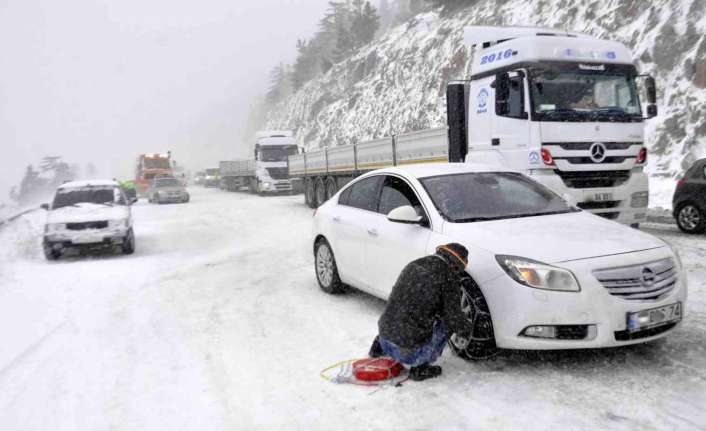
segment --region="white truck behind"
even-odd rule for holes
[[[221,188],[231,191],[236,191],[246,188],[251,192],[259,194],[291,192],[293,188],[288,174],[287,163],[288,157],[298,153],[298,148],[292,131],[261,131],[256,133],[256,140],[253,159],[249,159],[220,162]]]
[[[303,178],[307,205],[316,207],[352,178],[364,172],[386,166],[411,163],[438,162],[494,163],[520,171],[573,201],[580,207],[609,219],[635,226],[645,219],[648,200],[648,180],[643,170],[647,157],[644,141],[643,121],[656,115],[654,79],[638,74],[629,51],[623,44],[580,34],[541,28],[513,27],[467,27],[465,34],[466,44],[475,47],[470,80],[449,83],[447,87],[447,128],[410,133],[344,147],[326,148],[290,158],[290,177]],[[644,116],[637,85],[641,78],[647,97]]]

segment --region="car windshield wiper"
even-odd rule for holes
[[[488,217],[474,217],[454,219],[450,219],[448,220],[454,223],[466,223],[484,221],[500,220],[505,219],[519,218],[560,214],[572,212],[576,212],[578,210],[570,209],[564,209],[566,210],[547,211],[543,212],[529,213],[515,214],[498,216]]]

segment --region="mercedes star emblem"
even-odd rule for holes
[[[600,163],[604,161],[606,157],[606,146],[602,143],[598,142],[591,145],[589,149],[590,155],[591,160],[595,163]]]

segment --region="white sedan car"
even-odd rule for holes
[[[452,336],[449,343],[455,352],[466,358],[489,357],[497,348],[536,350],[610,347],[638,343],[661,337],[680,324],[687,295],[686,279],[677,253],[659,238],[574,208],[547,188],[520,173],[488,166],[461,164],[428,164],[377,170],[356,178],[318,209],[314,218],[314,247],[316,275],[321,288],[328,293],[341,293],[349,285],[386,300],[402,268],[414,259],[433,253],[438,245],[457,241],[469,250],[468,272],[472,280],[464,285],[463,309],[475,326],[471,341]]]

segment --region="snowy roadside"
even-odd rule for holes
[[[335,297],[321,293],[314,278],[310,238],[311,211],[302,205],[300,196],[268,198],[196,188],[191,204],[158,206],[141,203],[134,207],[138,250],[134,256],[108,255],[44,262],[39,245],[42,213],[32,213],[0,232],[0,336],[12,343],[0,346],[0,430],[187,429],[232,430],[309,429],[597,429],[705,429],[706,390],[706,238],[681,235],[674,225],[645,225],[646,230],[667,240],[679,250],[689,275],[690,293],[684,325],[667,339],[645,345],[610,350],[536,353],[504,352],[494,361],[467,363],[446,352],[442,360],[444,374],[439,380],[378,390],[324,383],[317,375],[322,368],[341,360],[365,355],[385,303],[360,292]]]

